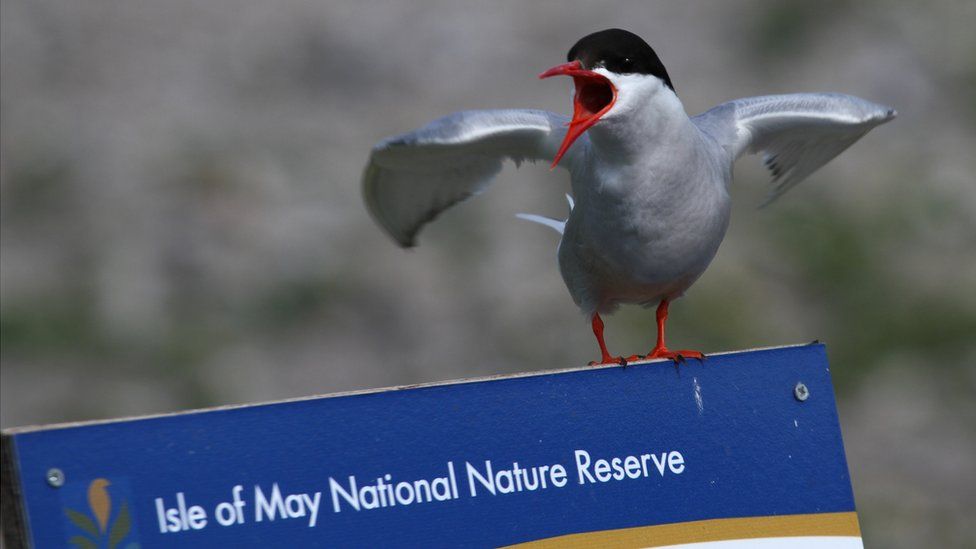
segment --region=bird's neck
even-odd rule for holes
[[[670,89],[659,87],[643,95],[619,102],[614,109],[589,130],[593,151],[597,155],[608,160],[630,163],[655,151],[665,151],[692,141],[695,137],[695,129],[678,97]]]

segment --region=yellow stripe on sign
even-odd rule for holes
[[[808,536],[840,536],[861,537],[856,512],[827,513],[716,519],[639,527],[566,535],[509,546],[520,549],[571,548],[601,547],[605,548],[654,547],[687,543],[762,538]]]

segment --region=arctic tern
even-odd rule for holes
[[[853,96],[830,93],[804,93],[743,98],[724,103],[690,118],[679,99],[667,71],[652,48],[636,34],[615,28],[584,36],[569,51],[566,62],[543,72],[539,77],[570,76],[575,84],[572,119],[545,111],[510,109],[459,112],[433,121],[426,127],[380,141],[373,149],[363,177],[364,201],[375,220],[402,247],[414,246],[418,231],[445,209],[486,189],[507,158],[519,163],[547,159],[569,171],[573,196],[569,218],[562,221],[526,215],[563,233],[557,252],[559,269],[573,299],[590,322],[601,352],[599,363],[626,363],[633,360],[703,358],[701,351],[667,349],[664,339],[669,303],[683,294],[703,273],[715,255],[726,232],[730,215],[730,188],[735,160],[747,153],[761,154],[774,182],[766,203],[771,202],[857,141],[871,129],[895,117],[895,110]],[[657,307],[657,341],[647,356],[613,357],[605,345],[601,316],[626,303]]]

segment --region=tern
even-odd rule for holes
[[[590,322],[601,353],[600,364],[662,358],[678,361],[705,356],[697,350],[669,350],[664,339],[669,303],[683,295],[711,263],[728,228],[733,163],[746,153],[759,154],[772,175],[768,204],[860,139],[871,129],[896,117],[895,110],[854,96],[832,93],[803,93],[752,97],[728,101],[696,116],[688,116],[663,64],[653,49],[640,37],[622,29],[608,29],[582,37],[568,52],[567,62],[546,70],[538,77],[570,76],[575,84],[572,119],[541,110],[513,109],[463,111],[443,117],[418,130],[385,139],[374,146],[363,176],[364,202],[377,223],[402,247],[414,247],[419,230],[448,207],[483,192],[508,158],[516,162],[546,160],[569,171],[573,197],[569,217],[565,221],[529,216],[563,233],[557,251],[559,269],[572,298]],[[657,342],[646,356],[614,357],[606,348],[601,315],[613,312],[621,304],[656,306]]]

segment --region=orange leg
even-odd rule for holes
[[[687,358],[704,359],[704,354],[698,351],[690,350],[684,350],[672,351],[667,348],[665,342],[665,326],[667,319],[669,302],[665,299],[660,302],[656,312],[657,328],[657,341],[655,346],[644,359],[666,358],[679,362]]]
[[[592,362],[589,365],[606,364],[619,364],[626,365],[626,361],[621,357],[615,357],[611,356],[607,348],[604,338],[604,325],[602,320],[598,313],[594,313],[591,322],[593,332],[597,340],[602,355],[600,363]]]

